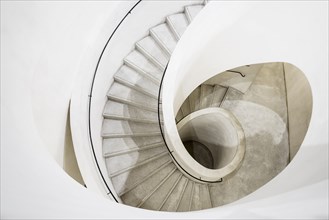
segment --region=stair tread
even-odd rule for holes
[[[192,113],[200,109],[200,87],[198,87],[189,95],[188,100],[189,98],[190,108],[190,113]]]
[[[161,170],[153,176],[127,193],[121,196],[121,198],[124,202],[126,204],[137,207],[149,193],[160,184],[163,179],[175,168],[175,166],[172,162],[170,165]]]
[[[153,194],[142,204],[141,208],[156,210],[158,210],[162,203],[166,198],[168,194],[171,190],[173,186],[177,180],[180,176],[181,172],[180,171],[176,169],[161,186],[160,185]]]
[[[154,38],[154,39],[158,41],[158,42],[169,55],[173,52],[176,46],[177,42],[177,41],[174,36],[167,23],[163,23],[163,24],[158,25],[150,29],[150,33]]]
[[[186,6],[185,8],[185,12],[187,15],[187,17],[190,23],[194,18],[195,18],[198,13],[202,10],[204,6],[199,4],[198,5],[194,5]]]
[[[135,70],[140,73],[146,75],[144,76],[148,77],[155,82],[159,83],[161,79],[163,72],[157,67],[149,60],[142,54],[138,51],[137,50],[133,50],[124,60],[126,65],[127,65]]]
[[[211,107],[219,107],[221,102],[222,101],[227,90],[227,88],[219,85],[216,85],[214,88],[213,94],[213,98],[212,102]]]
[[[104,119],[103,121],[102,130],[102,136],[110,137],[129,136],[146,136],[150,135],[159,134],[160,132],[159,125],[155,123],[155,124],[146,123],[129,121],[123,120],[108,119]]]
[[[170,211],[175,212],[180,201],[182,191],[184,190],[185,184],[187,184],[188,181],[189,180],[184,177],[180,179],[180,180],[173,191],[172,191],[167,200],[163,205],[161,209],[163,211]]]
[[[138,107],[141,107],[146,109],[149,110],[157,111],[158,105],[157,100],[138,91],[121,84],[122,83],[114,82],[111,87],[107,95],[111,99],[115,101],[120,101],[123,103],[128,103]]]
[[[182,113],[183,113],[183,117],[184,117],[190,114],[191,112],[189,100],[190,99],[186,98],[181,107]]]
[[[105,159],[106,163],[107,169],[110,175],[124,169],[127,169],[128,167],[132,167],[149,159],[157,155],[166,151],[168,150],[164,146],[160,146],[158,147],[142,151],[137,151],[126,154],[123,154],[118,156],[107,158]]]
[[[164,69],[167,64],[169,59],[164,50],[162,50],[160,46],[158,44],[153,38],[152,36],[148,36],[144,38],[136,43],[136,46],[139,51],[150,60],[157,66],[162,70],[164,70]]]
[[[183,110],[179,109],[176,115],[176,123],[177,123],[182,119],[183,119],[184,116],[182,111]]]
[[[191,196],[192,191],[193,181],[191,181],[189,180],[184,192],[181,199],[176,211],[189,211],[190,202]]]
[[[146,137],[135,137],[115,138],[107,138],[103,139],[103,155],[108,155],[120,152],[123,152],[128,151],[132,149],[142,149],[149,146],[155,145],[164,144],[161,134],[156,136]]]
[[[115,75],[114,78],[122,84],[123,84],[139,91],[147,94],[152,96],[153,97],[157,98],[158,95],[159,85],[142,74],[139,73],[134,70],[126,65],[122,65]]]
[[[172,164],[171,158],[170,158],[169,154],[168,154],[158,159],[142,165],[137,168],[139,169],[133,169],[116,176],[111,178],[112,183],[118,195],[122,195],[133,189],[138,186],[143,184],[144,181],[146,181],[148,176],[150,178],[157,173],[166,166]],[[153,172],[154,174],[150,176]],[[135,184],[138,183],[138,185]]]
[[[192,198],[191,209],[191,211],[200,210],[209,208],[213,207],[211,205],[209,192],[207,186],[208,185],[195,183],[194,187],[193,191],[194,190]]]
[[[201,99],[200,107],[201,109],[209,107],[211,105],[213,97],[213,93],[214,87],[212,85],[202,84],[201,86],[200,101]]]
[[[188,25],[188,23],[187,19],[185,15],[185,13],[176,13],[178,14],[174,14],[167,17],[167,22],[169,26],[175,35],[176,39],[179,40],[181,36],[182,36],[186,29]]]
[[[117,102],[110,100],[108,100],[106,104],[104,109],[103,116],[106,118],[118,119],[143,122],[158,123],[158,114],[155,112],[149,111],[133,106]]]

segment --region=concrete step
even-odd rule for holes
[[[212,102],[210,106],[213,107],[219,107],[226,93],[228,88],[218,85],[217,84],[214,88],[213,93],[213,98]]]
[[[199,5],[194,5],[186,6],[185,8],[185,12],[187,19],[189,22],[190,24],[192,21],[201,10],[203,9],[204,5],[197,4]]]
[[[190,206],[192,199],[192,194],[194,186],[194,182],[189,180],[184,190],[182,195],[178,206],[176,211],[180,212],[184,211],[188,211],[190,210]]]
[[[176,116],[176,123],[178,123],[182,118],[183,120],[184,115],[181,109],[182,108],[180,108],[177,113]]]
[[[162,211],[169,211],[173,212],[177,211],[177,209],[183,194],[184,194],[185,189],[189,181],[186,177],[182,176],[179,180],[177,184],[168,196],[168,197],[160,209]]]
[[[144,75],[134,70],[126,65],[122,65],[120,69],[118,71],[114,76],[115,81],[116,81],[126,86],[136,90],[152,97],[157,99],[158,95],[159,85]]]
[[[137,169],[141,166],[148,163],[155,161],[164,156],[168,155],[168,154],[167,150],[156,155],[145,160],[135,164],[128,167],[126,167],[115,172],[111,173],[109,171],[109,177],[112,178],[127,172],[133,170],[133,169]]]
[[[150,34],[154,39],[170,57],[175,48],[177,43],[177,41],[174,35],[168,26],[167,22],[162,24],[158,25],[150,29]]]
[[[144,203],[140,205],[141,208],[155,210],[160,210],[163,204],[171,193],[182,176],[182,174],[179,170],[175,169],[169,176],[166,180],[165,178],[161,185],[159,184],[157,189],[146,199]]]
[[[131,88],[121,84],[122,83],[114,82],[111,87],[107,94],[108,98],[113,101],[116,101],[122,103],[127,104],[147,110],[155,112],[159,111],[158,110],[158,105],[157,100],[152,97],[151,97]]]
[[[208,188],[209,187],[205,184],[201,184],[195,183],[192,198],[190,209],[190,211],[202,210],[203,209],[210,208],[212,207],[209,193]]]
[[[149,123],[158,123],[158,114],[155,112],[149,111],[130,105],[125,104],[110,100],[108,100],[105,106],[103,114],[104,118],[111,119],[117,119],[131,121]]]
[[[139,52],[140,52],[146,57],[156,66],[163,71],[164,71],[166,65],[167,65],[169,58],[167,54],[166,53],[154,39],[152,36],[148,36],[144,38],[136,43],[136,47]]]
[[[121,198],[124,203],[131,206],[138,207],[145,199],[145,198],[149,196],[152,191],[157,188],[166,177],[172,173],[172,171],[177,169],[175,165],[172,163],[162,169],[149,178],[144,182],[128,192],[122,195]]]
[[[200,88],[199,86],[189,95],[188,100],[189,98],[190,108],[190,113],[192,113],[200,109]]]
[[[166,18],[167,23],[170,29],[173,33],[177,41],[178,40],[179,40],[181,36],[182,36],[186,29],[188,25],[189,24],[187,19],[185,15],[185,13],[179,13],[171,15]]]
[[[115,188],[116,191],[120,197],[124,194],[127,193],[132,190],[136,187],[143,184],[146,181],[154,175],[161,171],[160,170],[165,168],[166,166],[170,166],[170,163],[172,166],[172,161],[169,155],[170,154],[166,154],[156,160],[154,160],[139,166],[137,170],[137,168],[129,170],[118,175],[112,177],[111,179],[112,183]]]
[[[133,168],[146,161],[162,153],[167,152],[167,149],[163,146],[159,146],[154,148],[153,148],[142,151],[136,151],[112,157],[108,157],[105,159],[107,168],[110,175],[111,176],[129,168]]]
[[[183,114],[183,118],[191,113],[190,105],[189,100],[190,99],[186,98],[181,107],[181,109]]]
[[[203,84],[201,85],[200,100],[200,109],[203,109],[208,107],[212,105],[211,104],[213,99],[213,94],[214,86],[205,84]]]
[[[106,138],[127,137],[139,137],[143,136],[143,137],[159,135],[160,133],[159,125],[155,123],[147,123],[137,122],[122,120],[109,119],[105,119],[103,120],[102,131],[102,137]]]
[[[158,136],[138,137],[114,138],[109,138],[103,139],[103,156],[106,157],[111,157],[136,151],[140,151],[144,150],[161,146],[165,146],[161,135],[156,135]]]
[[[138,72],[144,75],[158,84],[160,83],[163,72],[162,70],[161,70],[157,67],[146,57],[138,51],[137,50],[133,50],[126,58],[125,56],[124,62],[125,64]]]

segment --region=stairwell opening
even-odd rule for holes
[[[240,144],[236,128],[235,127],[232,122],[231,116],[224,110],[216,108],[208,108],[194,112],[182,120],[178,125],[180,137],[188,153],[201,165],[209,169],[220,169],[228,165],[232,161],[236,154],[238,148]]]
[[[214,169],[214,158],[211,152],[208,147],[201,143],[197,141],[193,140],[186,140],[188,141],[183,141],[183,143],[186,149],[193,158],[199,163],[205,167],[209,168],[210,169]]]

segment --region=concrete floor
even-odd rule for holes
[[[249,194],[268,182],[284,169],[289,162],[289,145],[287,123],[287,115],[286,94],[282,64],[280,63],[265,64],[254,80],[248,91],[244,94],[237,90],[231,89],[222,104],[221,107],[232,112],[240,122],[244,130],[246,139],[246,151],[245,156],[240,168],[236,172],[225,178],[221,184],[217,184],[210,187],[210,191],[212,195],[214,206],[224,205],[239,199]]]

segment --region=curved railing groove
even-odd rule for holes
[[[117,30],[126,18],[132,11],[142,0],[139,0],[126,14],[121,20],[112,33],[106,43],[101,53],[97,62],[92,81],[89,95],[88,96],[89,100],[88,107],[88,126],[90,143],[93,155],[97,168],[102,179],[107,189],[108,190],[107,195],[111,195],[114,200],[118,203],[118,199],[116,198],[108,185],[100,168],[96,155],[94,148],[92,136],[91,127],[91,119],[90,115],[91,115],[92,96],[94,85],[95,80],[99,65],[104,53],[106,48],[113,36],[116,32]]]

